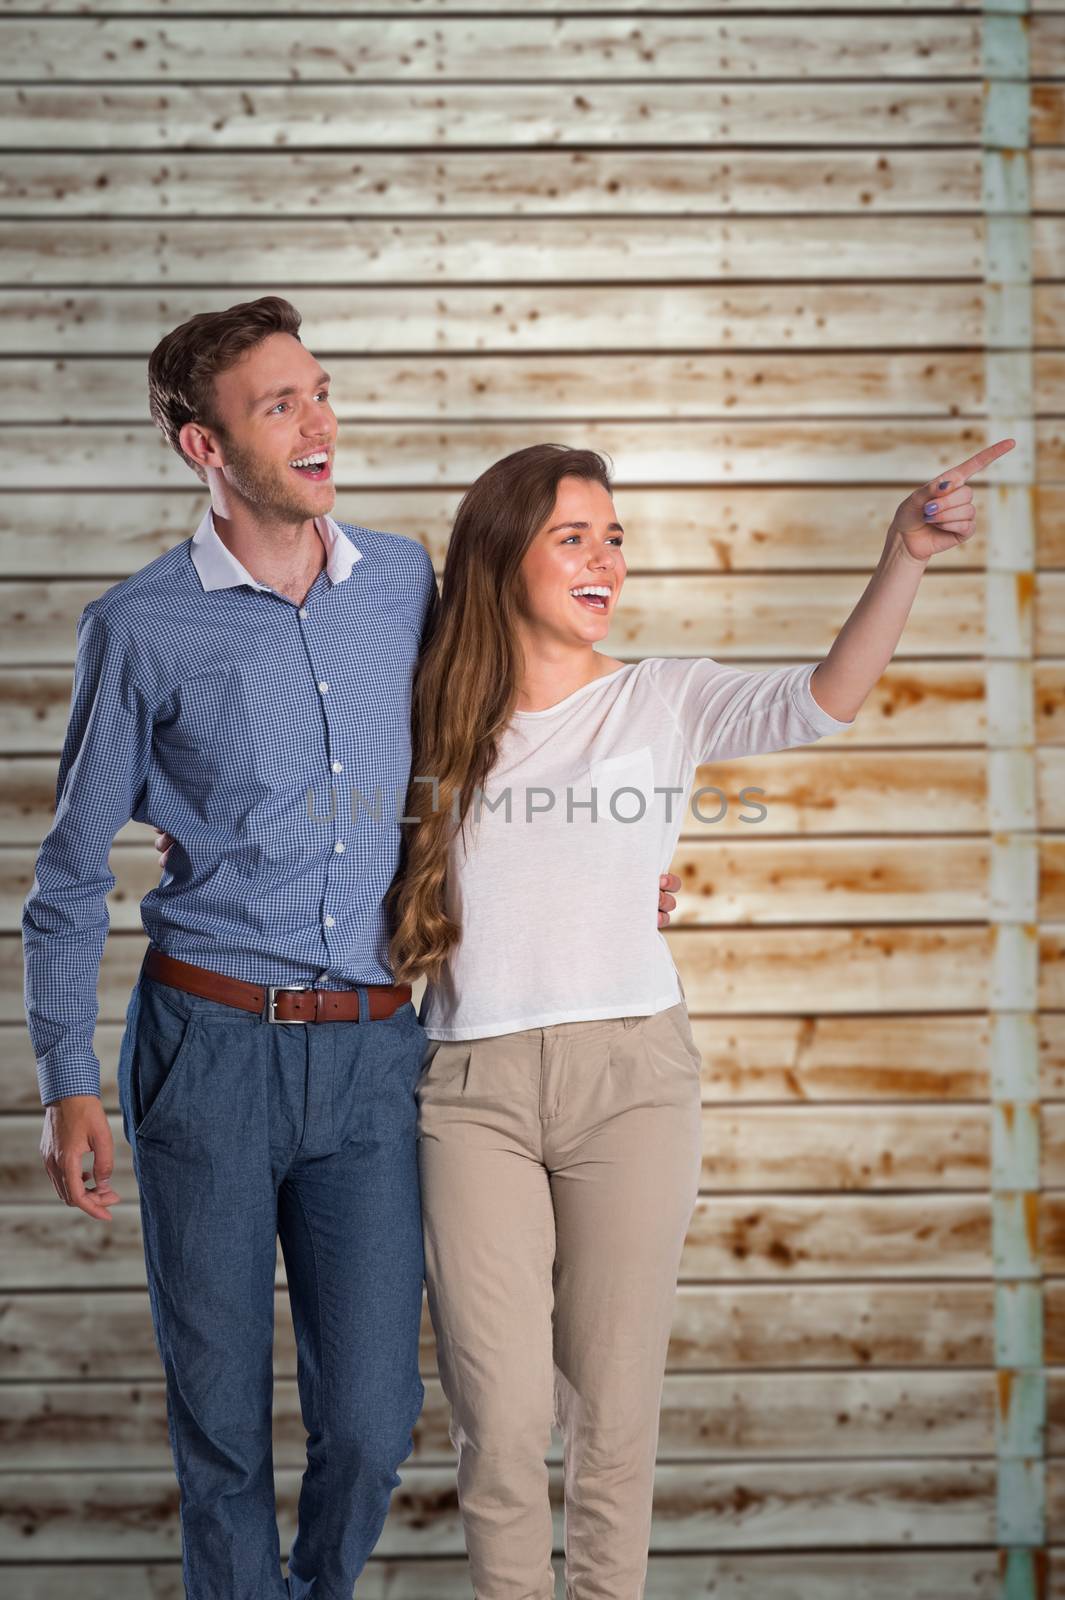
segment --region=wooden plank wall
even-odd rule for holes
[[[302,307],[309,345],[331,365],[342,422],[338,514],[422,538],[439,560],[459,491],[492,458],[539,437],[591,444],[614,455],[631,572],[613,653],[705,653],[750,664],[821,656],[867,580],[895,503],[914,483],[1008,431],[1020,446],[977,491],[981,537],[932,565],[900,649],[850,735],[701,774],[734,797],[747,782],[767,790],[769,821],[752,837],[735,804],[714,833],[691,816],[676,861],[686,885],[671,937],[704,1054],[706,1176],[685,1256],[664,1403],[649,1595],[659,1600],[979,1600],[1064,1595],[1065,1460],[1065,3],[870,3],[586,0],[572,16],[518,0],[316,0],[313,18],[281,0],[48,2],[0,1],[0,678],[3,688],[0,1195],[3,1208],[0,1581],[19,1600],[173,1600],[180,1595],[176,1506],[128,1157],[119,1129],[121,1205],[109,1230],[58,1207],[39,1167],[36,1080],[23,1024],[19,912],[49,815],[70,690],[74,621],[87,599],[193,531],[202,491],[147,423],[144,358],[160,334],[192,311],[278,290]],[[443,1401],[426,1324],[427,1406],[362,1596],[448,1600],[468,1593]],[[156,872],[146,829],[119,834],[98,1040],[110,1109],[121,1020],[143,948],[136,905]],[[279,1274],[277,1456],[283,1543],[291,1536],[301,1448],[292,1341]],[[988,132],[1020,78],[1028,127]]]

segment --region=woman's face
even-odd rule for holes
[[[597,482],[568,476],[560,481],[554,509],[526,552],[521,569],[525,587],[524,617],[529,625],[566,644],[594,644],[606,636],[627,569],[621,546],[623,534],[610,494]],[[603,592],[592,596],[574,593],[589,588]]]

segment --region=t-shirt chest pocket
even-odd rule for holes
[[[623,753],[593,761],[589,768],[589,783],[596,796],[596,813],[599,824],[628,826],[647,817],[652,813],[656,797],[654,793],[655,775],[652,749],[648,744]]]

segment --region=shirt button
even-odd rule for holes
[[[335,853],[342,853],[345,849],[344,841],[336,841],[334,848]]]
[[[306,607],[300,607],[298,614],[300,618],[306,618],[308,614],[308,611]]]
[[[326,927],[333,927],[335,924],[335,920],[333,916],[330,915],[325,917],[324,921]]]
[[[328,691],[329,685],[325,682],[319,682],[317,686],[319,690],[323,694]]]
[[[339,772],[343,770],[343,764],[339,761],[333,761],[331,765],[334,772]]]

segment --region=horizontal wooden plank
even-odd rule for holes
[[[896,1104],[986,1100],[989,1094],[990,1020],[987,1016],[958,1014],[823,1016],[807,1013],[800,1016],[692,1017],[691,1029],[703,1056],[703,1098],[706,1105],[764,1104]],[[0,1025],[0,1112],[41,1111],[29,1034],[21,1020]],[[1065,1016],[1047,1012],[1036,1019],[1043,1099],[1051,1101],[1065,1100]],[[106,987],[102,996],[104,1019],[96,1029],[95,1047],[101,1062],[103,1102],[109,1111],[117,1110],[116,1065],[123,1028],[115,1007],[129,997]]]
[[[818,750],[856,745],[878,748],[983,744],[987,734],[986,665],[983,661],[942,662],[913,661],[890,664],[869,697],[854,728],[818,740]],[[70,668],[7,669],[0,669],[0,705],[4,710],[0,748],[5,755],[59,753],[70,711],[71,677]],[[1065,744],[1065,663],[1045,661],[1035,664],[1036,730],[1041,744]],[[759,664],[738,656],[736,665],[753,666]]]
[[[935,1011],[987,1011],[997,944],[1011,950],[1020,938],[1039,943],[1043,967],[1037,999],[1041,1008],[1059,1009],[1065,982],[1065,929],[1028,927],[1020,936],[980,924],[868,925],[862,927],[666,929],[666,935],[692,1011],[718,1015],[829,1014]],[[145,950],[145,936],[117,933],[108,938],[101,965],[100,993],[108,1015],[122,1017]],[[0,935],[0,1022],[19,1022],[24,1018],[22,943],[18,934]]]
[[[885,488],[881,515],[885,529],[899,500],[935,472],[937,459],[950,466],[988,442],[984,421],[789,419],[748,419],[735,424],[710,420],[585,421],[579,433],[580,446],[605,451],[614,462],[616,485],[665,481],[676,484],[759,478],[767,482],[842,483],[875,479],[898,484],[898,493]],[[51,490],[112,487],[127,490],[185,487],[190,469],[151,424],[132,425],[8,426],[0,431],[0,471],[11,489],[33,489],[45,481]],[[337,480],[378,488],[403,482],[422,487],[468,484],[492,462],[530,443],[528,425],[516,423],[363,422],[338,438],[335,462]],[[1065,476],[1065,427],[1046,420],[1034,426],[1035,464],[1042,477]],[[1029,450],[1019,447],[996,463],[1002,484],[1019,483],[1031,462]]]
[[[333,147],[507,147],[595,145],[792,145],[842,146],[866,143],[872,126],[881,145],[977,145],[981,136],[982,96],[978,83],[955,83],[946,97],[937,82],[871,80],[858,84],[837,81],[829,97],[816,82],[733,83],[725,87],[684,82],[585,82],[569,95],[543,83],[471,83],[424,86],[363,83],[357,87],[322,84],[248,85],[236,99],[228,88],[204,84],[76,86],[0,86],[0,148],[255,149]],[[1037,136],[1052,114],[1045,104],[1032,143],[1053,143]]]
[[[623,486],[614,493],[627,525],[638,533],[628,550],[632,572],[689,568],[723,572],[856,570],[866,573],[877,560],[892,506],[886,491],[859,484],[851,486],[737,487]],[[7,576],[64,574],[120,579],[194,532],[207,504],[189,477],[187,488],[164,491],[86,491],[76,497],[39,490],[0,494],[0,561]],[[453,489],[375,487],[372,507],[358,491],[340,487],[334,514],[340,519],[393,531],[423,542],[441,568],[454,515],[465,484]],[[1042,484],[1033,495],[1039,568],[1065,568],[1065,488]],[[951,553],[951,572],[984,565],[987,552],[969,544]],[[991,486],[976,483],[972,492],[985,527]]]
[[[1035,590],[1033,625],[1033,653],[1034,657],[1061,655],[1065,654],[1065,577],[1060,574],[1041,573],[1035,579]],[[1019,577],[1016,581],[1021,585],[1028,580]]]
[[[1029,110],[1029,140],[1032,145],[1057,145],[1065,141],[1065,84],[1035,80],[1030,83]],[[1065,0],[1053,0],[1053,5],[1047,4],[1044,9],[1065,10]]]
[[[355,296],[347,289],[276,284],[274,290],[296,304],[303,316],[302,337],[323,357],[410,353],[606,351],[749,350],[835,351],[876,346],[880,349],[978,349],[984,342],[992,292],[981,283],[926,283],[916,298],[909,283],[722,285],[678,282],[666,297],[654,286],[597,284],[594,295],[581,285],[511,285],[501,294],[491,288],[453,284],[430,289],[404,286],[365,287]],[[0,353],[13,356],[49,353],[66,358],[135,356],[143,360],[166,333],[201,309],[256,297],[255,288],[185,289],[155,286],[91,290],[36,288],[0,291]],[[1065,284],[1046,283],[1033,289],[1033,317],[1039,346],[1065,343]],[[65,101],[71,90],[53,91]]]
[[[651,0],[589,0],[580,7],[586,13],[607,12],[623,14],[630,11],[683,13],[726,14],[749,8],[744,0]],[[527,12],[529,0],[441,0],[409,0],[405,7],[407,14],[436,17],[451,13],[472,14],[487,12],[497,15]],[[143,0],[40,0],[34,14],[45,16],[75,12],[85,15],[143,12]],[[927,0],[828,0],[818,8],[824,12],[872,9],[885,13],[927,9]],[[321,0],[315,10],[324,16],[339,11],[351,16],[380,12],[380,0]],[[232,14],[253,11],[260,15],[292,10],[287,0],[232,0],[225,9]],[[208,0],[156,0],[159,16],[176,13],[192,15],[215,9]],[[766,12],[806,10],[810,0],[766,0],[760,9]],[[978,0],[945,0],[936,8],[944,12],[980,12]],[[1032,12],[1065,10],[1065,0],[1031,0]],[[25,12],[24,0],[0,0],[0,14]],[[548,15],[566,9],[560,0],[553,0],[539,9]]]
[[[987,1106],[929,1105],[905,1108],[880,1105],[833,1109],[822,1106],[759,1107],[750,1105],[732,1111],[715,1105],[703,1109],[703,1192],[790,1193],[840,1191],[976,1190],[989,1179],[990,1120]],[[33,1112],[0,1116],[0,1202],[56,1202],[39,1154],[41,1116]],[[1065,1186],[1065,1105],[1043,1108],[1045,1181]],[[135,1186],[128,1147],[122,1139],[116,1145],[114,1183],[120,1193],[134,1194]]]
[[[743,1459],[924,1457],[993,1455],[995,1443],[996,1375],[987,1372],[887,1372],[668,1376],[664,1382],[658,1455],[676,1461]],[[69,1466],[75,1450],[81,1471],[166,1467],[171,1460],[162,1376],[134,1383],[6,1384],[0,1387],[0,1448],[26,1472],[60,1471]],[[449,1408],[438,1379],[429,1377],[422,1411],[415,1427],[411,1460],[419,1465],[450,1464],[455,1456],[448,1434]],[[302,1466],[306,1456],[306,1437],[295,1379],[288,1377],[274,1384],[274,1462],[281,1469]],[[548,1459],[562,1462],[561,1436],[555,1428]]]
[[[990,1275],[990,1212],[987,1194],[941,1194],[912,1195],[716,1196],[698,1199],[682,1257],[682,1281],[746,1282],[851,1278],[928,1278],[939,1281]],[[38,1288],[60,1283],[67,1289],[138,1288],[145,1282],[138,1213],[131,1193],[115,1208],[111,1223],[98,1223],[59,1204],[17,1203],[3,1208],[9,1241],[0,1265],[0,1288],[6,1290]],[[1048,1272],[1065,1271],[1065,1194],[1046,1194],[1042,1201],[1044,1255]]]
[[[874,835],[845,839],[781,840],[753,835],[758,827],[775,828],[773,794],[767,789],[758,800],[767,817],[747,838],[717,839],[711,820],[703,823],[700,837],[681,843],[670,865],[682,881],[672,922],[674,929],[868,922],[906,923],[986,920],[991,915],[990,841],[979,838],[882,839]],[[139,932],[141,900],[159,884],[159,860],[149,838],[144,844],[113,848],[110,867],[117,881],[108,901],[113,930]],[[0,848],[0,930],[18,932],[22,905],[33,884],[37,853],[33,848]],[[1039,918],[1046,922],[1065,920],[1065,839],[1033,840],[1040,868]],[[722,804],[716,793],[697,802],[703,818],[713,818]],[[728,801],[749,816],[755,801]],[[324,784],[319,794],[323,813],[328,811],[328,789]],[[344,809],[348,798],[341,789],[337,805]]]
[[[1058,829],[1065,828],[1065,752],[1057,748],[1040,749],[1035,752],[1035,765],[1037,808],[1037,814],[1043,827]]]
[[[987,410],[983,353],[878,353],[668,354],[441,355],[329,357],[331,404],[341,421],[374,420],[580,420],[602,418],[747,418],[911,415],[944,418]],[[144,419],[143,358],[29,357],[0,359],[0,424],[140,422]],[[1035,357],[1036,409],[1048,413],[1065,411],[1065,358],[1049,354]]]
[[[860,574],[752,575],[632,575],[625,580],[611,627],[602,645],[603,652],[627,658],[742,653],[768,661],[806,659],[825,654],[865,587]],[[56,578],[0,582],[0,664],[16,666],[73,664],[76,622],[85,606],[102,592],[99,580]],[[895,658],[961,656],[979,651],[984,637],[986,582],[979,574],[959,574],[946,567],[926,570]],[[1035,644],[1037,656],[1065,656],[1065,573],[1042,573],[1035,580]],[[626,534],[626,549],[638,564],[641,535]]]
[[[889,1015],[882,1012],[874,1015],[692,1017],[692,1031],[703,1058],[703,1098],[706,1105],[769,1104],[896,1104],[986,1100],[989,1094],[990,1018],[980,1015]],[[41,1111],[29,1034],[21,1020],[0,1025],[0,1112]],[[112,986],[102,993],[104,1021],[96,1028],[95,1047],[101,1063],[103,1101],[109,1112],[117,1111],[116,1064],[123,1028],[120,1018],[128,996]],[[1042,1098],[1047,1101],[1065,1101],[1065,1015],[1044,1012],[1036,1020]]]
[[[851,486],[623,487],[614,496],[627,528],[635,532],[627,557],[631,571],[697,569],[722,573],[786,568],[798,573],[853,570],[868,574],[878,558],[898,494],[861,484]],[[0,562],[7,577],[63,574],[101,579],[125,577],[194,532],[208,504],[189,476],[187,487],[158,491],[85,491],[76,497],[42,490],[0,493]],[[419,539],[441,569],[455,513],[465,484],[453,489],[375,487],[371,495],[340,486],[333,514],[339,519]],[[1041,566],[1065,566],[1065,540],[1056,546],[1058,519],[1065,525],[1065,492],[1045,488],[1037,502],[1042,555],[1058,555],[1060,560],[1041,560]],[[972,542],[951,553],[952,573],[983,565],[985,555]],[[986,520],[991,486],[976,483],[973,496],[979,515]]]
[[[741,80],[756,78],[971,78],[981,73],[980,22],[970,16],[870,15],[857,30],[851,20],[826,17],[813,37],[804,19],[787,16],[725,19],[709,16],[642,18],[638,28],[624,17],[538,16],[436,19],[430,32],[421,18],[364,19],[339,16],[313,35],[293,16],[152,20],[64,18],[61,26],[45,18],[0,21],[0,54],[9,64],[6,81],[88,80],[334,81],[358,84],[362,79],[583,82],[615,78]],[[1054,24],[1035,17],[1031,37],[1033,74],[1054,75]]]
[[[670,865],[682,880],[672,924],[675,928],[752,924],[767,926],[788,922],[929,921],[986,919],[990,911],[989,873],[991,852],[988,840],[971,838],[881,839],[873,836],[833,840],[776,840],[755,836],[733,841],[717,840],[708,824],[703,838],[682,844]],[[33,862],[28,860],[13,881],[19,904],[33,883]],[[144,861],[141,894],[159,881],[154,849]],[[758,801],[766,810],[765,827],[774,824],[773,796],[769,790]],[[5,857],[10,868],[21,852],[0,852],[0,887],[4,878]],[[1048,893],[1040,910],[1048,919],[1059,898]],[[1045,840],[1042,847],[1049,857],[1059,854],[1055,840]],[[705,812],[713,817],[718,802],[710,795]]]
[[[488,154],[434,149],[432,155],[394,150],[287,151],[201,152],[23,152],[0,171],[0,214],[28,218],[188,217],[451,216],[663,215],[746,216],[784,212],[822,214],[970,213],[981,208],[981,149],[879,148],[799,151],[735,149],[731,143],[710,162],[704,150],[527,150]],[[1033,206],[1045,213],[1061,210],[1061,165],[1052,149],[1029,154]]]
[[[690,1009],[719,1015],[768,1014],[945,1011],[986,1011],[991,994],[994,951],[998,945],[1012,950],[1020,938],[1039,942],[1043,966],[1037,1000],[1040,1007],[1056,1009],[1062,992],[1065,937],[1059,928],[1028,929],[1021,936],[979,924],[869,925],[859,927],[668,929],[665,934],[684,983]],[[101,965],[101,993],[108,994],[108,1008],[113,1016],[123,989],[127,997],[137,976],[145,946],[144,936],[118,933],[108,939]],[[11,934],[0,937],[0,1022],[20,1022],[24,1016],[21,937]]]
[[[1033,674],[1035,693],[1035,722],[1037,741],[1042,744],[1065,744],[1065,664],[1040,663],[1036,665]]]
[[[987,1010],[996,932],[980,925],[894,926],[887,927],[794,929],[752,928],[685,930],[669,928],[666,935],[692,1010],[726,1013],[793,1011],[805,1005],[820,1012],[947,1010]]]
[[[708,164],[703,150],[525,150],[506,156],[436,150],[431,161],[406,151],[244,151],[234,154],[205,151],[102,152],[89,155],[63,151],[25,152],[0,175],[0,214],[24,219],[263,217],[504,217],[573,215],[746,217],[775,214],[889,215],[971,213],[981,205],[982,151],[894,149],[834,150],[828,163],[824,151],[740,151],[729,146],[727,160]],[[1029,153],[1033,208],[1044,214],[1060,212],[1065,156],[1051,148]]]
[[[747,9],[745,0],[657,0],[582,0],[581,11],[623,13],[627,11],[720,14]],[[528,0],[408,0],[405,9],[410,16],[445,16],[449,13],[503,15],[528,12]],[[143,13],[144,0],[39,0],[34,13],[43,17],[76,13],[81,15]],[[821,11],[874,9],[880,12],[927,10],[928,0],[827,0],[818,7]],[[316,12],[325,16],[337,11],[350,15],[381,12],[380,0],[317,0]],[[226,11],[235,14],[252,11],[259,15],[292,11],[288,0],[228,0]],[[156,0],[156,12],[161,16],[176,13],[191,15],[216,9],[208,0]],[[765,0],[760,9],[766,12],[806,10],[810,0]],[[980,12],[978,0],[943,0],[936,8],[944,12]],[[1065,0],[1031,0],[1033,12],[1065,10]],[[25,12],[25,0],[0,0],[0,14]],[[540,9],[548,14],[565,9],[559,0]]]
[[[259,292],[273,292],[278,283],[308,281],[318,286],[480,283],[651,282],[710,279],[760,281],[983,279],[985,226],[980,216],[941,216],[931,228],[924,216],[800,217],[732,218],[726,227],[713,228],[703,219],[672,217],[667,228],[653,218],[524,218],[315,220],[313,266],[309,265],[306,222],[289,218],[244,223],[219,219],[177,222],[85,220],[75,229],[65,220],[8,222],[0,235],[0,283],[13,287],[199,284],[262,286]],[[1065,220],[1037,215],[1032,226],[1034,277],[1060,277],[1065,243]]]
[[[918,834],[934,837],[954,832],[981,833],[989,828],[986,751],[970,749],[876,751],[813,746],[699,767],[691,793],[716,786],[729,802],[719,822],[700,821],[689,799],[682,825],[682,838],[706,839],[709,825],[714,839],[749,837],[752,824],[741,820],[752,813],[740,798],[745,789],[758,789],[770,815],[759,826],[759,838],[868,833],[885,838]],[[8,844],[38,847],[54,818],[58,756],[0,756],[0,833]],[[1040,792],[1038,815],[1045,828],[1065,827],[1065,752],[1051,746],[1035,753]],[[119,845],[151,845],[152,833],[146,824],[128,822],[115,838]],[[711,794],[696,802],[705,819],[722,809]]]
[[[825,736],[819,745],[827,748],[829,738],[841,749],[854,743],[882,747],[981,743],[987,733],[987,708],[985,704],[985,664],[981,662],[891,662],[862,709],[862,716],[854,728]],[[0,691],[6,704],[2,746],[4,754],[41,754],[61,749],[70,709],[70,671],[64,667],[42,667],[36,670],[7,669],[0,673]],[[1036,663],[1036,730],[1040,744],[1065,743],[1065,664],[1053,660]],[[739,666],[755,666],[755,662],[740,659]]]
[[[1038,1004],[1041,1009],[1065,1010],[1065,926],[1059,924],[1050,926],[1041,926],[1038,931],[1038,960],[1039,966],[1038,989]]]
[[[777,1600],[796,1600],[796,1595],[816,1595],[818,1600],[971,1600],[1000,1600],[1000,1581],[995,1550],[951,1551],[822,1553],[790,1552],[783,1556],[750,1551],[739,1555],[652,1555],[648,1568],[646,1600],[689,1600],[696,1594],[712,1595],[715,1600]],[[4,1572],[21,1600],[182,1600],[185,1593],[178,1562],[166,1564],[11,1565]],[[465,1559],[444,1557],[437,1560],[372,1559],[359,1577],[360,1600],[467,1600],[471,1582]],[[554,1560],[557,1581],[562,1582],[562,1558]],[[1054,1588],[1045,1600],[1061,1600],[1062,1590]],[[1065,1558],[1050,1572],[1065,1574]]]
[[[830,1111],[823,1106],[754,1107],[726,1112],[715,1106],[704,1108],[703,1194],[797,1194],[859,1189],[865,1192],[973,1190],[990,1182],[990,1111],[987,1106],[880,1107],[873,1116],[865,1106]],[[54,1202],[54,1191],[40,1159],[40,1114],[0,1116],[0,1202]],[[1035,1119],[1041,1138],[1041,1183],[1065,1188],[1065,1106],[1040,1106]],[[137,1190],[125,1140],[115,1148],[115,1186],[121,1194]]]
[[[990,1282],[852,1281],[836,1284],[731,1284],[726,1288],[681,1284],[676,1296],[666,1367],[672,1372],[769,1370],[986,1367],[993,1363],[993,1289]],[[75,1290],[49,1282],[47,1294],[32,1290],[0,1297],[0,1331],[8,1380],[26,1381],[89,1379],[131,1382],[160,1376],[146,1289]],[[278,1378],[296,1376],[295,1342],[286,1289],[278,1286],[273,1365]],[[1049,1282],[1046,1289],[1047,1360],[1060,1362],[1065,1345],[1065,1284]],[[427,1308],[423,1305],[420,1365],[424,1374],[437,1371],[436,1347]],[[67,1217],[67,1232],[81,1225],[79,1218]]]
[[[993,1459],[967,1462],[948,1460],[658,1465],[650,1548],[675,1551],[696,1550],[863,1548],[873,1527],[880,1549],[926,1544],[962,1546],[994,1542],[995,1465]],[[50,1559],[157,1559],[175,1554],[179,1545],[177,1486],[170,1471],[33,1474],[33,1503],[27,1504],[26,1477],[13,1473],[0,1476],[0,1560],[23,1560],[38,1549]],[[460,1554],[463,1546],[452,1467],[404,1467],[377,1550],[379,1556]],[[298,1474],[283,1470],[276,1475],[282,1549],[292,1537]],[[561,1469],[550,1472],[556,1548],[562,1543]]]

